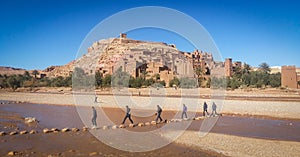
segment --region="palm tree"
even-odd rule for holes
[[[201,67],[196,67],[194,71],[195,71],[195,75],[196,74],[198,78],[201,78],[199,77],[203,75],[203,71]]]
[[[202,68],[200,67],[196,67],[194,70],[195,74],[197,75],[199,87],[201,84],[202,75],[204,74]]]
[[[144,80],[146,80],[146,77],[149,76],[147,71],[145,70],[141,72],[141,78]]]
[[[36,70],[35,70],[31,73],[34,75],[35,79],[38,77],[36,76],[40,73]]]

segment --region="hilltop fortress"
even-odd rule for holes
[[[152,42],[129,39],[126,34],[121,34],[119,38],[115,38],[107,40],[103,40],[96,42],[90,47],[88,49],[88,53],[75,62],[91,75],[96,71],[98,71],[104,75],[112,75],[117,70],[121,68],[124,71],[128,73],[133,77],[140,77],[144,74],[146,78],[154,77],[158,73],[161,81],[165,81],[168,86],[169,81],[176,77],[180,78],[183,77],[195,78],[196,77],[194,69],[201,68],[203,73],[208,79],[213,71],[224,72],[218,75],[231,76],[235,68],[242,66],[241,62],[232,63],[232,59],[228,59],[224,62],[215,62],[211,53],[196,50],[193,52],[183,52],[178,50],[174,44],[169,45],[161,42]]]
[[[211,53],[198,50],[191,52],[183,52],[178,50],[174,44],[168,44],[160,42],[154,42],[135,40],[127,38],[127,35],[122,33],[119,38],[114,38],[102,40],[95,42],[88,48],[87,53],[80,58],[64,66],[50,67],[43,71],[46,76],[68,76],[73,70],[73,66],[82,68],[88,74],[94,74],[98,71],[104,76],[113,74],[117,70],[121,68],[123,72],[126,72],[135,78],[143,76],[147,78],[153,77],[158,74],[161,81],[165,81],[167,86],[171,80],[175,77],[181,78],[182,77],[196,78],[195,71],[196,68],[201,68],[205,80],[207,79],[213,74],[216,76],[232,76],[234,70],[238,67],[242,66],[242,62],[232,62],[232,59],[228,58],[223,62],[215,62],[213,56]]]

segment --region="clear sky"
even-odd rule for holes
[[[106,18],[120,11],[134,7],[147,6],[162,6],[178,10],[192,17],[202,24],[212,37],[219,49],[223,58],[231,57],[235,61],[239,61],[246,62],[253,66],[257,66],[263,62],[267,62],[270,66],[285,65],[296,65],[300,68],[300,13],[299,9],[300,5],[300,1],[278,0],[238,0],[234,1],[228,0],[200,0],[196,1],[182,0],[147,1],[139,0],[122,0],[104,1],[98,0],[92,1],[74,0],[70,1],[52,0],[15,0],[11,1],[2,1],[0,5],[0,53],[1,57],[0,62],[0,66],[9,66],[28,69],[44,69],[49,66],[54,65],[63,65],[75,59],[78,49],[82,41],[92,28]],[[147,36],[140,30],[136,30],[128,33],[128,37],[137,39],[168,42],[167,43],[176,43],[178,49],[185,51],[193,51],[193,47],[182,40],[175,40],[166,33],[164,38],[161,33],[149,33],[152,35]]]

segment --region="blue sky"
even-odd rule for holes
[[[48,0],[38,1],[26,0],[17,0],[13,1],[2,1],[0,7],[0,56],[1,54],[0,66],[9,66],[28,69],[44,69],[49,66],[54,65],[63,65],[75,59],[80,44],[93,27],[106,18],[120,11],[134,7],[147,6],[162,6],[178,10],[192,17],[202,24],[212,37],[219,49],[223,58],[231,57],[233,60],[245,62],[253,66],[257,66],[263,62],[267,62],[270,66],[283,65],[295,65],[300,66],[300,13],[298,10],[300,2],[296,1],[247,0],[231,1],[232,0],[190,1],[175,0],[157,1],[142,1],[144,0],[128,1],[86,1],[76,0],[70,1]],[[178,49],[186,51],[193,51],[194,48],[187,42],[167,32],[162,35],[162,31],[158,30],[138,30],[129,32],[128,37],[144,40],[162,41],[169,43],[175,43]],[[143,34],[148,31],[154,32],[146,36]]]

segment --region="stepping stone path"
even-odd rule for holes
[[[141,122],[137,124],[132,124],[126,125],[122,124],[118,126],[117,125],[109,126],[105,126],[105,124],[102,128],[103,130],[114,129],[130,127],[130,128],[137,127],[135,126],[141,127],[155,125],[165,123],[170,123],[175,122],[173,123],[179,122],[193,120],[202,120],[210,117],[197,117],[193,118],[175,119],[167,120],[163,121],[165,122],[156,123],[156,121],[146,122],[145,123]],[[68,132],[70,131],[74,132],[78,132],[81,130],[77,128],[73,128],[69,129],[70,128],[64,128],[60,130],[57,128],[47,129],[49,128],[45,128],[42,130],[44,134],[51,133],[58,133],[59,131],[64,132]],[[19,132],[17,131],[13,131],[9,133],[8,134],[12,136],[12,135],[16,135],[18,134],[22,135],[27,134],[34,134],[39,133],[35,130],[28,131],[24,130]],[[0,136],[4,136],[7,135],[7,133],[3,131],[0,131]],[[88,131],[89,129],[88,127],[84,126],[82,129],[82,131]],[[287,124],[290,125],[294,125],[292,124]],[[11,154],[13,154],[12,151]]]

